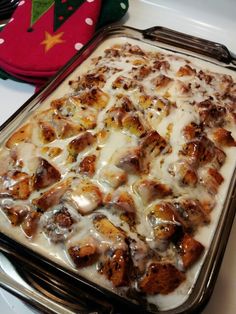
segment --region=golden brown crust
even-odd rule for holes
[[[167,87],[173,80],[167,76],[166,76],[162,74],[160,74],[154,81],[154,85],[156,86],[157,90],[163,88]]]
[[[67,148],[70,156],[72,157],[72,161],[75,161],[77,157],[77,155],[89,146],[93,144],[95,142],[96,138],[94,135],[89,132],[86,132],[74,139],[69,143]]]
[[[52,117],[52,121],[55,126],[57,133],[57,137],[60,139],[66,139],[76,135],[84,131],[84,126],[77,123],[72,122],[69,120],[60,116],[59,114],[54,113]]]
[[[177,76],[179,77],[188,76],[192,76],[196,75],[196,70],[192,68],[187,63],[185,66],[181,66],[177,72]]]
[[[221,167],[225,160],[226,155],[220,148],[216,147],[212,141],[210,140],[203,134],[197,138],[194,139],[188,142],[183,145],[182,150],[179,151],[179,155],[182,157],[183,156],[187,158],[189,164],[197,168],[204,165],[211,163],[215,164],[216,167]]]
[[[33,127],[31,123],[27,123],[20,128],[14,133],[12,134],[5,144],[7,148],[11,148],[15,145],[21,142],[30,142],[31,140],[32,133]]]
[[[186,185],[191,187],[195,187],[197,185],[198,181],[198,177],[197,172],[193,164],[192,166],[187,160],[179,160],[169,166],[168,171],[172,176],[177,178],[180,183],[180,185]]]
[[[54,222],[60,226],[58,227],[66,228],[68,228],[67,229],[71,227],[74,221],[73,219],[66,208],[61,208],[63,209],[55,213],[54,218]]]
[[[55,140],[57,137],[55,130],[50,123],[49,123],[45,121],[40,121],[39,124],[40,132],[39,136],[42,142],[45,144],[49,143]]]
[[[115,166],[109,165],[102,168],[99,174],[100,176],[101,181],[104,182],[110,186],[115,189],[124,184],[125,183],[126,183],[128,176],[126,172],[120,168],[119,168]]]
[[[126,112],[123,108],[117,107],[111,107],[106,113],[106,115],[104,121],[105,127],[110,128],[121,128],[122,126],[122,120],[126,113]]]
[[[205,84],[210,84],[213,79],[213,76],[209,74],[208,74],[205,72],[201,70],[200,70],[197,75],[198,77],[201,81],[203,80],[207,83]]]
[[[61,154],[63,150],[59,147],[52,147],[44,146],[42,149],[42,154],[44,154],[48,156],[49,158],[53,158],[56,157]]]
[[[167,185],[160,182],[156,180],[145,179],[141,179],[136,182],[134,187],[137,192],[140,196],[144,204],[146,204],[156,199],[162,199],[168,196],[172,195],[172,189]]]
[[[60,98],[52,100],[50,106],[51,104],[51,108],[59,110],[64,106],[67,100],[67,97],[64,97]]]
[[[158,155],[167,145],[166,141],[157,131],[151,130],[153,131],[148,132],[146,136],[141,140],[141,148],[147,156],[153,153],[156,155]]]
[[[185,230],[188,231],[196,230],[199,226],[209,223],[210,221],[209,215],[205,212],[203,207],[199,201],[198,200],[186,199],[182,199],[184,200],[174,202],[173,204],[174,206],[175,214],[178,220],[182,225]]]
[[[133,174],[137,173],[137,174],[141,173],[144,169],[143,168],[143,155],[142,151],[140,147],[135,147],[130,149],[126,149],[115,154],[116,160],[115,165],[123,170],[127,173]]]
[[[200,137],[202,138],[195,139],[185,144],[184,145],[182,151],[179,153],[182,155],[188,157],[191,162],[191,160],[195,163],[206,163],[211,162],[214,157],[214,148],[212,144],[209,139],[205,137]]]
[[[73,85],[73,87],[76,91],[80,90],[91,89],[95,87],[97,87],[101,88],[105,85],[106,79],[104,74],[102,73],[94,74],[96,73],[90,73],[92,74],[87,74],[80,77],[75,81],[70,81],[69,84],[72,85]]]
[[[125,232],[120,228],[115,226],[106,216],[102,215],[96,215],[93,221],[94,226],[96,230],[107,238],[113,241],[115,241],[124,240],[125,236]]]
[[[103,201],[104,205],[105,205],[109,208],[111,208],[117,210],[118,212],[121,211],[121,215],[120,216],[121,220],[125,221],[131,226],[135,225],[136,214],[137,210],[133,199],[131,195],[127,192],[123,190],[117,190],[113,193],[108,194],[104,197]]]
[[[96,246],[89,243],[87,244],[81,244],[83,245],[77,244],[79,245],[69,247],[68,252],[71,258],[75,264],[77,268],[81,268],[86,267],[95,263],[97,260],[99,256],[98,251]]]
[[[36,211],[30,211],[27,215],[25,219],[24,220],[21,225],[22,229],[27,237],[32,238],[35,234],[38,228],[38,223],[41,215],[42,214]]]
[[[126,129],[131,133],[139,137],[145,134],[146,132],[145,125],[144,127],[143,123],[138,115],[134,113],[128,113],[123,117],[122,122],[122,126]]]
[[[177,230],[178,224],[176,216],[172,206],[170,204],[166,203],[162,203],[160,204],[154,205],[151,209],[149,215],[148,213],[148,218],[150,223],[153,228],[155,237],[158,239],[163,240],[170,240],[173,236]]]
[[[120,210],[131,213],[135,213],[136,211],[135,205],[134,201],[132,197],[128,192],[120,190],[121,191],[117,190],[112,194],[108,194],[104,199],[104,203],[109,206],[111,206],[119,210]]]
[[[74,224],[76,221],[71,215],[69,210],[68,209],[65,205],[60,204],[52,210],[47,213],[47,215],[43,215],[41,223],[41,226],[43,230],[45,235],[50,239],[50,241],[54,243],[65,242],[73,231]]]
[[[87,180],[81,180],[77,182],[74,183],[72,189],[66,194],[65,199],[82,215],[86,215],[90,214],[95,210],[101,205],[102,205],[102,197],[103,199],[102,193],[97,185],[95,184],[91,181],[86,179]]]
[[[160,294],[168,294],[175,290],[185,279],[185,275],[175,268],[172,264],[166,263],[153,263],[149,265],[145,275],[139,282],[139,288],[144,292],[151,295]]]
[[[84,157],[82,161],[81,161],[79,165],[80,173],[85,174],[89,176],[93,176],[96,170],[96,159],[97,159],[96,155],[90,155],[85,157]]]
[[[40,209],[40,210],[45,211],[51,207],[54,206],[59,203],[61,198],[64,194],[69,188],[71,183],[71,179],[67,179],[65,180],[60,182],[56,184],[51,188],[43,193],[40,197],[37,198],[32,200],[32,203]]]
[[[28,173],[17,171],[13,171],[15,172],[9,172],[8,174],[1,178],[3,185],[3,189],[0,190],[0,195],[5,196],[3,195],[11,197],[16,200],[27,200],[30,195],[32,191],[31,177],[27,174]]]
[[[192,169],[187,169],[183,176],[182,183],[191,186],[196,186],[197,182],[198,182],[198,178],[196,172]]]
[[[134,68],[133,67],[132,71],[134,75],[134,78],[141,81],[146,77],[152,72],[152,68],[151,67],[146,65],[143,65],[136,69]]]
[[[198,137],[202,135],[203,129],[201,126],[196,124],[197,123],[192,122],[191,123],[185,126],[183,130],[184,135],[186,139],[187,140],[191,140]]]
[[[198,108],[201,121],[204,125],[211,127],[215,127],[224,125],[225,121],[226,114],[227,112],[225,107],[218,105],[214,104],[211,100],[207,99],[207,100],[201,102],[197,104],[197,108]]]
[[[166,71],[170,69],[170,63],[167,61],[161,60],[163,61],[159,60],[155,60],[154,63],[154,69],[158,70],[162,70]]]
[[[128,277],[129,263],[129,259],[127,254],[124,250],[120,249],[118,249],[113,252],[111,256],[108,256],[106,260],[102,265],[100,269],[100,273],[106,275],[107,279],[111,281],[114,287],[128,286]]]
[[[37,190],[45,188],[55,183],[61,179],[61,175],[59,171],[60,170],[58,170],[46,160],[42,158],[39,158],[39,164],[36,170],[36,172],[33,179],[33,185],[34,189],[38,189]]]
[[[199,259],[202,254],[204,250],[204,246],[199,242],[196,240],[191,236],[189,234],[185,233],[181,240],[177,243],[178,251],[182,259],[183,266],[185,270],[190,267]]]
[[[233,147],[236,146],[236,142],[231,134],[231,132],[226,130],[227,129],[221,128],[217,128],[213,133],[214,140],[219,144],[223,146]]]
[[[17,226],[21,224],[27,215],[29,211],[29,209],[27,206],[21,205],[7,205],[3,206],[4,211],[9,219],[12,225]]]
[[[129,78],[123,76],[119,76],[113,81],[112,86],[113,89],[122,89],[126,91],[131,90],[137,89],[142,90],[143,90],[143,87],[141,83],[135,80],[133,80]]]
[[[98,110],[104,109],[105,108],[107,104],[109,99],[109,95],[101,90],[100,88],[92,88],[91,90],[83,92],[80,94],[79,95],[79,99],[81,103],[85,105],[90,106]]]
[[[221,175],[217,169],[213,168],[209,168],[201,179],[202,183],[207,189],[211,194],[215,195],[218,191],[219,186],[221,185],[224,180],[223,176]]]

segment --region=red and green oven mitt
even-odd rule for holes
[[[122,18],[128,9],[128,0],[21,0],[17,8],[8,23],[0,33],[0,77],[5,78],[10,78],[39,85],[43,83],[50,77],[74,55],[93,35],[96,29],[109,23],[114,22]]]

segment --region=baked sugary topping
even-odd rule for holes
[[[60,249],[65,251],[71,264],[79,270],[87,268],[104,281],[103,285],[109,286],[109,281],[118,293],[133,291],[141,295],[170,294],[187,280],[189,269],[202,258],[207,248],[198,239],[202,226],[211,225],[211,215],[220,197],[219,190],[225,179],[222,168],[228,161],[227,151],[235,147],[236,83],[231,76],[204,69],[195,62],[173,54],[153,49],[149,51],[133,44],[127,43],[112,46],[90,61],[88,69],[69,82],[70,92],[48,104],[9,137],[0,153],[0,200],[2,209],[14,229],[20,226],[28,241],[37,242],[38,234],[43,233],[53,247],[60,242]]]

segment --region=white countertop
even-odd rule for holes
[[[180,31],[225,44],[232,52],[236,53],[236,39],[235,35],[236,23],[235,15],[236,9],[236,4],[235,0],[200,0],[196,1],[190,0],[130,0],[130,7],[128,16],[122,20],[124,24],[142,29],[158,25],[165,26]],[[236,252],[234,242],[236,238],[236,222],[234,221],[231,233],[215,288],[213,294],[203,313],[206,314],[234,314],[236,311],[236,299],[235,295],[236,287]],[[8,80],[6,81],[0,80],[1,113],[0,118],[0,125],[34,93],[34,87],[27,84],[19,83]],[[32,309],[26,306],[20,301],[0,288],[0,308],[2,314],[33,314]]]

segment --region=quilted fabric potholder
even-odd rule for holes
[[[123,16],[128,8],[128,0],[61,0],[24,0],[19,2],[18,7],[8,24],[0,33],[0,68],[3,74],[9,75],[27,82],[39,84],[52,75],[74,55],[93,35],[98,24],[104,25],[107,22],[113,21]],[[117,8],[120,13],[117,16],[112,14],[111,10],[117,14]]]

